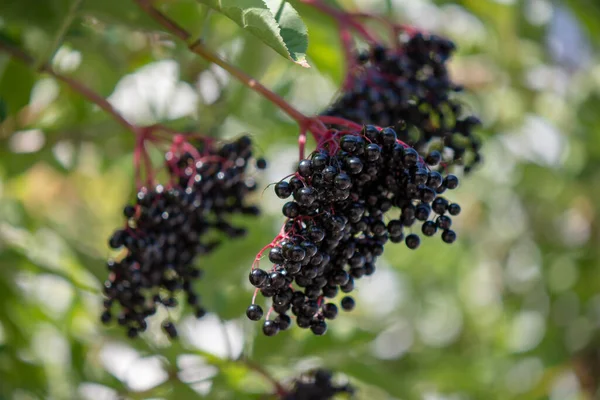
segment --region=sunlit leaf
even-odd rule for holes
[[[308,46],[308,34],[307,29],[296,10],[285,0],[198,0],[202,3],[222,13],[243,28],[260,39],[278,53],[304,67],[309,67],[305,56]]]

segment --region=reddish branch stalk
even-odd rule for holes
[[[296,109],[278,95],[267,88],[259,82],[242,71],[233,66],[222,59],[215,53],[211,51],[203,45],[200,39],[189,46],[192,51],[209,61],[219,66],[227,71],[239,81],[260,94],[279,107],[283,111],[300,124],[305,123],[309,118]]]
[[[369,44],[373,45],[379,42],[362,24],[355,19],[353,15],[324,3],[320,0],[299,0],[304,4],[311,6],[330,16],[336,20],[341,27],[346,26],[350,27],[366,40]]]
[[[347,90],[352,87],[354,76],[354,72],[357,67],[352,40],[351,30],[355,31],[361,36],[372,46],[380,43],[359,20],[362,19],[369,19],[385,26],[390,30],[392,43],[396,47],[400,44],[399,34],[405,32],[412,36],[418,31],[413,27],[401,24],[397,24],[391,20],[382,16],[365,12],[348,12],[331,6],[323,2],[323,0],[298,0],[302,3],[313,7],[335,19],[339,27],[339,34],[346,61],[347,70],[342,89]]]
[[[350,14],[351,17],[356,18],[369,19],[383,24],[387,26],[391,30],[393,35],[396,36],[401,32],[405,32],[410,35],[413,35],[419,31],[411,26],[403,24],[398,24],[394,22],[389,19],[382,16],[365,12],[355,12]]]
[[[306,131],[310,132],[320,145],[331,138],[324,120],[319,117],[308,117],[299,111],[278,95],[244,72],[225,61],[203,44],[202,40],[192,41],[192,35],[175,21],[154,7],[151,0],[134,0],[144,11],[161,25],[169,32],[186,43],[191,51],[205,59],[221,67],[244,85],[261,95],[278,107],[298,123],[299,127],[299,155],[301,159],[305,157]],[[328,6],[316,0],[301,0],[307,4],[313,5],[321,10],[337,19],[341,26],[348,25],[362,35],[365,39],[373,44],[377,42],[358,21],[354,20],[352,15]],[[350,58],[352,53],[351,40],[349,33],[345,32],[342,38],[345,47]],[[362,126],[338,117],[337,124],[356,129],[362,128]]]
[[[358,19],[366,17],[380,19],[386,21],[385,23],[393,30],[393,23],[382,17],[373,16],[369,14],[350,13],[340,9],[331,6],[325,3],[321,0],[298,0],[301,2],[315,8],[323,13],[332,17],[337,22],[340,39],[346,62],[346,73],[342,87],[343,90],[349,90],[352,86],[354,82],[354,74],[358,65],[356,61],[355,50],[352,38],[351,30],[355,31],[367,41],[369,45],[373,46],[380,42],[367,29]]]
[[[142,180],[141,167],[142,162],[144,167],[146,176],[146,184],[152,185],[153,181],[153,172],[151,162],[145,146],[147,141],[155,142],[157,139],[154,134],[156,132],[165,132],[171,135],[178,133],[159,124],[148,127],[140,127],[130,123],[103,97],[91,89],[80,82],[72,78],[61,74],[55,71],[47,62],[36,69],[40,72],[46,73],[57,80],[66,84],[70,89],[79,94],[102,109],[118,123],[126,129],[132,132],[136,137],[133,159],[135,179],[137,188],[143,187],[144,181]],[[36,68],[36,63],[33,57],[22,50],[4,41],[0,41],[0,51],[3,51],[31,68]]]
[[[358,124],[343,118],[336,117],[332,116],[319,116],[318,119],[322,122],[326,124],[343,126],[350,129],[359,131],[364,127],[360,124]]]
[[[239,81],[251,89],[257,92],[277,106],[286,113],[293,119],[300,124],[306,123],[309,118],[296,109],[278,95],[267,88],[259,82],[241,70],[228,63],[206,47],[201,40],[189,43],[193,36],[173,20],[152,6],[151,0],[135,0],[142,9],[172,34],[176,36],[187,43],[190,50],[208,61],[217,65],[225,70]]]
[[[299,127],[299,156],[302,160],[305,155],[306,135],[309,131],[318,143],[323,143],[329,138],[328,130],[323,121],[317,117],[308,117],[299,111],[278,95],[244,72],[225,61],[203,44],[201,40],[192,41],[192,35],[175,21],[154,7],[151,0],[134,0],[138,5],[150,16],[172,34],[185,42],[190,50],[208,61],[218,65],[247,87],[256,92],[278,107],[298,123]],[[362,33],[368,40],[372,39],[360,24],[354,21],[351,25]],[[349,126],[359,126],[358,125],[340,118],[340,125]],[[344,13],[338,12],[338,18],[346,18]],[[348,54],[351,54],[351,49],[348,49]]]
[[[118,112],[114,108],[106,99],[93,91],[93,90],[79,82],[67,76],[61,74],[53,70],[51,66],[47,64],[42,64],[39,68],[39,72],[44,72],[50,75],[56,79],[64,83],[74,91],[80,94],[87,99],[98,106],[108,114],[116,121],[125,128],[137,134],[139,130],[139,128],[131,124]],[[35,67],[35,60],[29,55],[23,51],[5,42],[0,42],[0,50],[5,52],[24,63],[30,67]]]

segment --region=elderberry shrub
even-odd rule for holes
[[[124,326],[132,339],[147,328],[146,318],[156,313],[157,307],[161,305],[168,308],[177,306],[176,294],[181,290],[185,292],[187,303],[192,306],[197,317],[202,317],[205,312],[193,287],[193,281],[202,276],[202,271],[194,266],[195,257],[211,253],[220,243],[217,233],[231,239],[243,236],[246,232],[244,228],[233,226],[227,219],[232,214],[258,215],[258,209],[245,203],[247,193],[257,190],[254,181],[246,176],[246,171],[252,157],[252,144],[249,137],[243,136],[234,142],[225,144],[218,149],[204,145],[197,149],[188,143],[181,149],[174,147],[165,156],[171,184],[167,187],[158,184],[152,188],[144,187],[137,192],[135,203],[125,206],[124,215],[127,220],[125,228],[116,230],[108,241],[112,249],[123,249],[125,254],[119,261],[108,261],[109,277],[105,283],[104,292],[106,297],[101,321],[108,324],[113,318],[113,306],[119,304],[118,324]],[[162,327],[166,334],[173,339],[177,336],[175,325],[170,321],[164,321]],[[257,165],[261,169],[267,164],[261,158]]]
[[[458,186],[458,177],[430,170],[425,161],[414,149],[400,141],[393,129],[365,126],[361,132],[333,132],[327,146],[312,153],[310,157],[299,162],[296,172],[289,180],[275,184],[275,193],[282,199],[291,199],[283,207],[282,211],[287,220],[281,232],[267,248],[269,261],[273,266],[267,271],[254,265],[249,277],[250,282],[263,296],[272,298],[272,310],[279,315],[264,322],[263,334],[272,336],[289,327],[289,314],[293,314],[299,328],[310,329],[316,336],[327,332],[327,321],[335,319],[339,310],[337,305],[329,300],[340,293],[348,294],[353,291],[356,280],[374,273],[378,256],[382,256],[386,242],[403,243],[410,249],[419,248],[421,236],[435,236],[438,232],[445,243],[453,243],[457,235],[451,230],[452,220],[449,215],[457,215],[461,208],[439,194]],[[259,321],[264,311],[258,304],[252,304],[246,312],[250,320]],[[341,310],[350,312],[355,306],[355,300],[346,294],[340,301]]]
[[[344,393],[350,395],[354,394],[354,390],[352,386],[348,384],[344,385],[335,385],[332,381],[332,374],[329,370],[319,369],[305,374],[294,382],[293,389],[284,396],[281,400],[328,400],[333,399],[336,395]]]
[[[340,94],[334,103],[325,111],[324,115],[340,117],[362,124],[372,124],[380,126],[392,126],[396,129],[399,139],[410,145],[422,154],[431,153],[427,161],[434,165],[442,161],[446,164],[457,164],[464,165],[465,172],[469,172],[474,166],[481,162],[480,141],[473,133],[474,128],[481,123],[477,118],[466,114],[464,107],[452,96],[463,89],[451,81],[447,68],[447,62],[455,49],[454,42],[434,35],[425,35],[418,33],[405,40],[396,48],[376,46],[369,51],[357,55],[358,65],[352,72],[352,85]]]

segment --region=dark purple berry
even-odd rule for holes
[[[136,211],[134,206],[130,205],[128,205],[124,207],[123,213],[126,218],[132,218],[135,214]]]
[[[455,241],[457,236],[455,232],[452,230],[446,230],[442,232],[442,240],[446,243],[450,244],[454,242]]]
[[[246,313],[247,317],[251,320],[253,321],[257,321],[261,319],[263,315],[263,311],[261,307],[259,305],[253,304],[247,308]]]
[[[409,249],[415,249],[419,247],[420,243],[420,239],[418,235],[414,234],[410,234],[406,237],[405,242],[406,244]]]
[[[457,188],[459,183],[459,182],[458,178],[454,175],[449,174],[444,180],[443,185],[448,189],[452,190]]]
[[[456,216],[460,214],[461,210],[461,206],[455,203],[453,203],[448,206],[448,211],[451,215]]]
[[[325,321],[321,320],[313,320],[310,326],[311,331],[316,335],[322,335],[326,333],[327,329],[327,324]]]
[[[292,190],[290,187],[289,183],[285,181],[279,181],[275,186],[275,192],[278,197],[282,199],[285,199],[292,195]]]
[[[291,319],[288,315],[284,314],[279,314],[275,319],[275,321],[281,331],[286,330],[291,326]]]
[[[349,296],[346,296],[342,298],[341,302],[341,306],[344,311],[350,311],[354,309],[355,307],[355,302],[353,298]]]
[[[437,232],[437,228],[436,224],[432,221],[427,221],[423,223],[422,228],[422,233],[426,236],[432,236]]]
[[[254,269],[250,272],[249,276],[249,280],[252,285],[256,287],[261,287],[266,283],[268,276],[267,272],[261,269]]]
[[[338,309],[336,305],[332,303],[327,303],[323,306],[322,310],[322,314],[324,318],[329,319],[335,319],[338,313]]]
[[[452,221],[450,217],[444,215],[440,215],[436,220],[436,223],[439,228],[445,230],[449,229],[451,227],[452,223]]]
[[[298,168],[297,168],[299,175],[306,178],[307,177],[311,176],[313,169],[312,161],[308,159],[303,159],[305,160],[301,160],[298,164]]]
[[[267,166],[267,162],[264,158],[260,158],[256,160],[256,167],[261,170],[266,168]]]
[[[277,323],[275,321],[271,320],[266,320],[263,324],[262,328],[263,332],[266,336],[272,336],[276,335],[279,331],[279,327]]]
[[[101,321],[103,324],[107,324],[111,321],[112,317],[110,311],[104,311],[101,316]]]
[[[294,202],[289,202],[285,203],[282,209],[282,214],[288,218],[293,218],[297,217],[300,213],[300,208],[298,204]]]

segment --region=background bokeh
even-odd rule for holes
[[[425,240],[417,251],[389,245],[375,275],[361,280],[356,292],[357,309],[333,321],[326,336],[316,337],[298,328],[267,339],[243,315],[253,293],[246,279],[254,254],[279,231],[281,202],[269,189],[254,196],[264,211],[264,218],[239,221],[251,230],[246,238],[228,244],[199,262],[207,273],[197,286],[211,314],[197,322],[185,308],[172,314],[180,327],[181,340],[169,344],[157,323],[137,341],[127,340],[121,328],[104,328],[98,320],[102,299],[100,293],[109,251],[106,238],[121,222],[121,209],[134,193],[132,162],[133,136],[68,88],[0,54],[0,91],[2,119],[0,126],[0,399],[169,399],[257,399],[273,390],[268,381],[237,359],[242,352],[284,383],[305,370],[322,365],[338,372],[358,388],[357,399],[522,399],[587,400],[600,397],[600,5],[592,0],[387,0],[363,0],[346,6],[395,15],[398,19],[455,40],[460,49],[452,62],[453,77],[468,88],[463,100],[482,119],[485,163],[452,194],[464,211],[455,221],[460,239],[451,247],[435,239]],[[131,1],[84,1],[53,60],[54,68],[90,85],[136,123],[168,122],[172,126],[230,139],[248,131],[270,164],[266,171],[254,174],[264,187],[289,173],[297,156],[297,126],[272,105],[165,37],[141,32],[147,23]],[[308,114],[320,112],[333,97],[342,79],[344,63],[333,22],[310,9],[298,6],[310,33],[309,70],[291,64],[225,18],[187,0],[173,2],[172,15],[196,33],[205,32],[209,45]],[[51,55],[53,38],[73,0],[0,0],[0,31],[20,38],[29,52],[39,58]],[[154,149],[157,164],[162,154]]]

